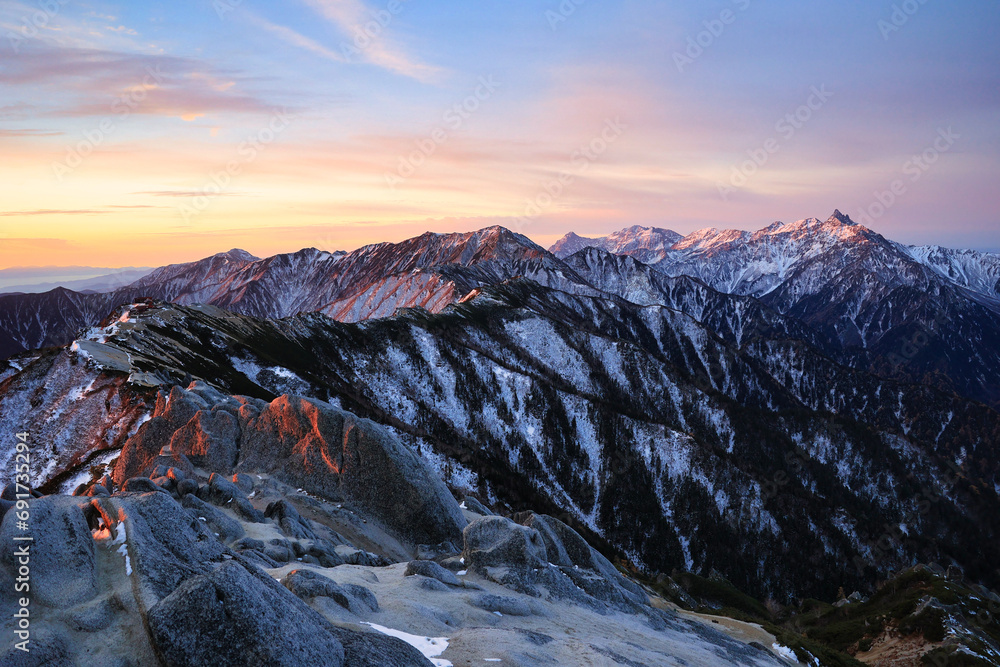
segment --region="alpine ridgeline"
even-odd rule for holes
[[[918,563],[936,564],[995,588],[1000,554],[1000,259],[990,254],[895,244],[837,212],[831,218],[773,225],[758,232],[705,230],[683,237],[667,230],[632,228],[600,240],[569,235],[549,251],[499,226],[468,234],[434,235],[342,253],[307,250],[260,260],[240,251],[156,271],[125,289],[103,294],[52,293],[0,296],[0,341],[10,358],[0,366],[0,430],[32,433],[31,482],[45,493],[88,493],[97,500],[54,503],[46,510],[67,526],[78,510],[117,547],[127,534],[144,596],[136,606],[149,621],[150,651],[198,664],[180,630],[202,623],[189,606],[207,595],[224,601],[249,585],[267,597],[339,585],[279,569],[289,561],[387,566],[418,556],[477,576],[474,607],[534,620],[519,627],[536,660],[572,661],[534,600],[569,601],[600,614],[617,608],[647,632],[671,632],[687,643],[689,664],[770,664],[771,651],[755,655],[664,616],[598,552],[649,573],[681,571],[718,575],[762,599],[835,598],[838,589],[865,590]],[[353,589],[328,603],[297,608],[305,629],[337,617],[451,635],[419,612],[378,617],[368,594]],[[589,649],[620,664],[659,664],[654,641],[595,645]],[[322,628],[321,641],[376,654],[406,649]],[[186,521],[194,515],[191,542],[212,553],[187,554],[153,524]],[[419,574],[433,573],[424,589],[457,590],[453,573],[410,563]],[[184,563],[151,573],[141,555],[165,549]],[[357,588],[383,581],[381,569],[374,581],[362,572],[343,577]],[[449,601],[447,616],[459,628],[471,622]],[[283,620],[254,615],[255,633]],[[13,449],[0,452],[3,469],[13,467]],[[258,565],[273,576],[255,579]]]

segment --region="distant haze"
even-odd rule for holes
[[[61,286],[78,291],[94,290],[99,291],[109,290],[129,284],[149,273],[153,269],[148,267],[101,268],[91,267],[20,267],[0,270],[0,293],[14,292],[31,293],[41,293]]]

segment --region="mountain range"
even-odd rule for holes
[[[392,316],[398,308],[420,307],[436,313],[481,288],[519,277],[571,294],[610,295],[645,305],[665,305],[698,317],[730,317],[728,312],[676,300],[682,298],[727,302],[729,308],[768,309],[772,312],[758,322],[739,321],[740,328],[775,321],[775,313],[806,328],[811,342],[833,359],[887,377],[929,384],[996,407],[1000,398],[1000,259],[992,254],[894,243],[837,212],[825,221],[810,219],[788,224],[776,223],[758,232],[703,230],[684,237],[668,230],[634,227],[602,239],[584,239],[570,233],[547,251],[525,237],[496,226],[468,234],[428,234],[396,244],[382,243],[344,254],[308,249],[261,260],[237,249],[193,263],[163,267],[124,288],[97,294],[82,294],[61,288],[44,294],[0,296],[0,356],[71,342],[82,328],[96,325],[118,304],[148,296],[183,305],[205,303],[257,318],[285,318],[301,312],[320,312],[345,323]]]
[[[835,599],[839,589],[866,591],[918,563],[933,563],[987,586],[1000,586],[1000,412],[1000,259],[986,253],[899,245],[837,213],[827,218],[772,225],[757,232],[705,230],[683,237],[670,231],[635,227],[598,240],[569,235],[548,250],[500,226],[465,234],[429,235],[340,254],[310,249],[260,260],[238,249],[193,263],[164,267],[115,292],[82,295],[62,288],[46,294],[0,296],[0,321],[7,362],[0,362],[0,429],[30,431],[46,448],[31,469],[31,483],[48,494],[93,487],[103,473],[116,488],[160,465],[231,475],[242,470],[270,474],[279,469],[244,457],[260,449],[261,429],[319,428],[315,411],[302,416],[287,406],[302,400],[370,422],[427,466],[458,497],[474,498],[508,517],[528,510],[556,517],[609,557],[652,577],[686,572],[721,578],[763,600]],[[314,470],[342,469],[332,444],[305,435],[284,466],[285,482],[329,498]],[[414,523],[433,542],[458,538],[437,529],[443,509]]]

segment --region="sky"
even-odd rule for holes
[[[326,0],[18,1],[0,0],[0,266],[153,266],[196,259],[238,246],[260,257],[310,247],[338,251],[435,232],[465,231],[502,224],[546,246],[570,230],[593,237],[637,224],[688,233],[706,227],[759,229],[775,221],[827,216],[836,208],[895,241],[1000,250],[1000,39],[1000,3],[968,0],[728,0],[685,2],[654,0]]]

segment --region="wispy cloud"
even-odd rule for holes
[[[0,129],[0,137],[37,137],[60,136],[66,133],[59,131],[32,129]]]
[[[34,107],[26,103],[20,102],[15,104],[0,106],[0,120],[26,120],[34,116]]]
[[[345,58],[340,54],[305,36],[285,26],[275,24],[252,14],[247,13],[247,17],[250,22],[271,33],[290,44],[311,52],[322,57],[338,62],[346,62]]]
[[[13,0],[3,0],[0,4],[0,28],[5,36],[15,35],[15,39],[22,37],[29,42],[40,41],[45,43],[82,48],[120,48],[130,50],[155,52],[155,47],[142,38],[139,31],[129,26],[122,25],[117,17],[96,12],[76,12],[78,3],[71,3],[66,0],[24,3]]]
[[[189,198],[203,196],[205,192],[192,190],[190,191],[159,191],[137,192],[132,194],[139,195],[162,197]],[[234,192],[229,191],[216,194],[214,192],[212,196],[245,196],[247,193]]]
[[[106,211],[85,209],[79,210],[64,210],[42,209],[37,210],[0,212],[0,217],[44,216],[49,215],[97,215],[106,213]]]
[[[91,215],[104,215],[138,209],[158,209],[167,207],[148,205],[109,205],[102,208],[94,209],[75,209],[71,210],[63,209],[41,209],[17,211],[0,211],[0,217],[20,217],[43,216],[68,216]]]
[[[232,73],[218,71],[206,62],[191,58],[138,54],[120,51],[53,46],[45,44],[34,44],[19,54],[6,58],[0,73],[0,85],[27,87],[43,86],[59,94],[50,97],[60,105],[54,109],[35,109],[34,116],[63,117],[106,116],[125,112],[192,119],[215,113],[270,113],[274,107],[253,94],[244,92]],[[22,103],[0,108],[0,118],[15,118],[31,109]]]
[[[424,82],[434,81],[444,73],[441,68],[423,63],[407,54],[387,33],[390,28],[387,22],[376,34],[365,33],[366,25],[373,22],[378,23],[375,18],[375,13],[360,0],[303,0],[303,2],[340,30],[349,40],[343,44],[360,53],[364,61],[402,75]],[[363,34],[367,38],[363,44],[355,44],[354,39],[357,34]]]

